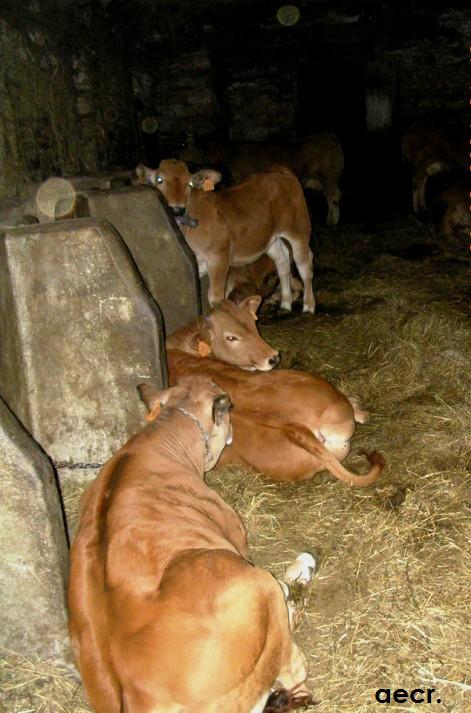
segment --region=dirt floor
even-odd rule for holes
[[[305,617],[295,636],[309,661],[309,684],[320,703],[314,710],[327,713],[364,713],[385,708],[374,700],[377,689],[435,689],[426,711],[471,712],[471,472],[471,279],[468,245],[455,243],[445,247],[423,225],[408,217],[377,226],[374,233],[352,224],[333,230],[320,230],[315,246],[317,311],[314,317],[300,315],[260,322],[264,337],[283,352],[282,366],[320,374],[350,395],[358,395],[371,415],[369,423],[357,428],[347,466],[360,472],[367,466],[360,449],[379,449],[388,463],[378,484],[367,489],[349,488],[324,472],[299,485],[272,483],[261,475],[250,475],[235,469],[215,469],[207,479],[244,517],[249,533],[253,560],[281,576],[287,563],[302,549],[317,553],[320,564],[309,593]],[[88,709],[75,674],[50,665],[7,656],[1,667],[0,711],[7,713],[82,713]],[[65,494],[71,523],[75,521],[79,487]],[[418,706],[409,700],[393,706],[399,711],[414,711]]]

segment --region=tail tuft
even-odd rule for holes
[[[306,708],[309,706],[318,705],[319,701],[315,701],[310,694],[306,693],[296,692],[295,688],[290,690],[283,688],[272,691],[272,692],[267,700],[263,713],[286,713],[290,711],[302,708]]]
[[[365,455],[370,465],[374,465],[379,466],[382,468],[384,467],[386,463],[385,459],[379,452],[375,451],[368,452],[367,450],[363,449],[359,451],[362,455]]]

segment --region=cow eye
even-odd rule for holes
[[[234,335],[228,335],[225,337],[227,341],[232,342],[239,341],[239,337],[238,337]]]
[[[158,175],[157,177],[156,175],[156,182],[159,184],[163,183],[164,178],[163,180],[162,176]]]

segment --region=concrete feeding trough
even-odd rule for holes
[[[151,379],[163,388],[167,381],[162,320],[159,308],[144,286],[126,247],[116,230],[105,220],[81,219],[4,230],[0,238],[0,392],[19,419],[59,468],[103,463],[143,424],[143,414],[136,390],[137,383]]]
[[[0,646],[23,655],[66,661],[70,658],[66,608],[66,585],[68,562],[68,549],[65,529],[54,472],[48,458],[23,428],[4,402],[0,398],[0,486],[2,495],[0,502]]]
[[[195,319],[201,312],[200,292],[197,265],[193,254],[166,209],[165,202],[155,188],[142,186],[131,186],[115,189],[82,191],[79,195],[82,215],[87,213],[95,218],[106,218],[118,231],[128,247],[148,289],[159,305],[163,313],[165,330],[168,335]]]
[[[0,230],[38,223],[44,223],[88,217],[104,218],[114,226],[125,242],[149,291],[160,306],[163,315],[165,333],[169,334],[193,320],[201,313],[201,303],[198,271],[195,258],[169,213],[164,200],[153,187],[132,185],[132,176],[130,172],[123,171],[112,174],[63,178],[52,177],[43,183],[30,187],[28,196],[0,211]]]

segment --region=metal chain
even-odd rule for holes
[[[101,463],[75,463],[71,464],[67,462],[57,462],[53,461],[53,465],[58,469],[63,468],[72,469],[95,469],[100,468],[105,464]]]

